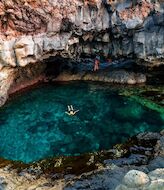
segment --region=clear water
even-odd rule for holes
[[[0,110],[0,157],[2,157],[13,160],[19,160],[28,163],[51,156],[66,155],[78,155],[82,153],[107,149],[111,148],[113,144],[124,142],[127,138],[140,132],[149,131],[160,131],[164,126],[164,117],[156,112],[148,109],[144,107],[132,100],[118,95],[117,90],[114,90],[109,86],[102,84],[81,83],[73,83],[56,85],[52,84],[41,86],[27,92],[25,92],[11,100],[7,105]],[[65,114],[68,105],[73,104],[75,108],[81,110],[76,116],[72,117]]]

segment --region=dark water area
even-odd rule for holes
[[[58,84],[48,84],[39,86],[31,90],[24,92],[10,100],[4,107],[0,109],[0,157],[6,158],[12,160],[19,160],[28,163],[52,156],[67,155],[77,155],[88,152],[92,152],[111,148],[114,145],[118,143],[124,142],[130,137],[141,132],[150,131],[161,131],[164,127],[164,116],[143,106],[135,101],[126,97],[119,95],[118,91],[119,87],[114,88],[105,84],[99,83],[70,82],[72,83]],[[67,109],[67,105],[73,105],[75,109],[81,110],[74,116],[70,116],[65,113]]]

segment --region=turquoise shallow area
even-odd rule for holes
[[[164,127],[164,118],[157,112],[151,110],[132,100],[118,94],[117,88],[114,89],[109,86],[102,84],[85,83],[79,82],[73,82],[75,83],[59,84],[50,84],[41,86],[17,96],[8,102],[6,106],[0,109],[0,156],[12,160],[20,160],[27,163],[31,162],[51,156],[66,155],[78,155],[82,153],[107,149],[111,148],[114,144],[123,142],[129,137],[141,132],[148,131],[161,131]],[[80,111],[76,116],[72,117],[65,114],[68,105],[71,104]]]

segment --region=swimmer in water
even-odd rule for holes
[[[73,106],[71,105],[69,106],[68,104],[68,111],[65,112],[66,114],[70,116],[74,116],[78,111],[79,113],[79,110],[74,110]]]

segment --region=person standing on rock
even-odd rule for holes
[[[100,56],[98,55],[97,55],[94,62],[94,71],[98,71],[99,69],[100,60]]]

